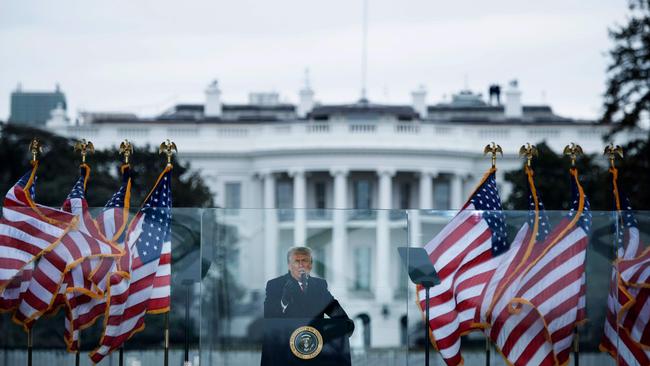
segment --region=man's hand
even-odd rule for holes
[[[298,283],[290,279],[286,281],[286,282],[283,288],[281,301],[284,306],[286,306],[290,304],[294,301],[295,297],[300,290]]]

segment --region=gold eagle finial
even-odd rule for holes
[[[33,138],[30,143],[29,146],[29,150],[32,155],[32,162],[36,162],[38,158],[38,154],[43,152],[43,146],[39,140],[35,138]]]
[[[167,140],[160,144],[159,150],[159,154],[166,154],[167,156],[167,164],[171,166],[171,161],[172,155],[176,152],[177,154],[177,148],[174,142],[167,139]]]
[[[525,156],[527,160],[527,166],[530,167],[531,165],[532,158],[538,156],[538,150],[535,145],[531,145],[530,143],[526,143],[525,145],[522,145],[519,151],[519,155],[521,156]]]
[[[577,144],[573,142],[572,142],[564,148],[563,153],[565,155],[570,156],[571,160],[571,164],[574,168],[577,156],[582,155],[583,155],[583,151],[580,145]]]
[[[624,156],[622,147],[618,145],[614,145],[612,142],[605,147],[604,151],[604,155],[608,155],[609,160],[612,168],[615,168],[615,163],[616,155],[618,155],[621,159]]]
[[[94,146],[91,141],[88,141],[84,139],[82,139],[74,144],[74,151],[80,151],[82,159],[82,163],[86,163],[86,155],[90,153],[94,153],[95,151]]]
[[[502,157],[503,155],[503,151],[500,145],[496,144],[495,142],[491,142],[491,144],[486,145],[484,149],[484,155],[488,154],[489,153],[491,154],[492,164],[492,168],[496,167],[496,157],[497,153],[501,154]]]
[[[129,164],[129,159],[130,157],[133,153],[133,146],[131,142],[126,139],[120,143],[119,150],[119,154],[124,156],[124,164]]]

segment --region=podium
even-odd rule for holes
[[[264,337],[261,366],[289,365],[332,366],[351,366],[351,361],[348,334],[350,330],[350,320],[344,319],[331,319],[273,318],[264,320]]]

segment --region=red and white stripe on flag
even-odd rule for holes
[[[70,231],[63,238],[60,245],[56,246],[53,250],[43,255],[36,265],[28,287],[13,318],[27,329],[31,328],[35,320],[55,305],[56,295],[62,291],[61,286],[64,282],[64,276],[73,268],[78,265],[87,257],[119,257],[122,252],[117,248],[108,243],[99,240],[79,231]]]
[[[460,351],[460,336],[480,328],[476,323],[477,315],[484,293],[484,288],[501,259],[498,255],[506,250],[505,226],[494,175],[495,169],[491,169],[485,176],[474,193],[459,213],[428,243],[424,246],[438,274],[441,283],[430,289],[430,316],[428,320],[433,342],[447,365],[459,365],[463,363]],[[426,311],[425,289],[418,287],[417,291],[420,310]]]
[[[504,277],[495,276],[488,286],[494,289],[495,297],[484,302],[481,315],[486,317],[483,321],[489,323],[490,330],[486,332],[510,364],[519,365],[542,365],[565,364],[568,360],[575,327],[585,317],[585,282],[584,265],[590,219],[589,205],[578,182],[577,171],[572,170],[573,203],[571,213],[545,238],[540,238],[536,233],[528,231],[522,245],[516,240],[498,272],[512,274]],[[521,245],[515,252],[516,245]]]
[[[77,350],[79,331],[92,325],[105,311],[106,307],[105,292],[107,288],[110,274],[120,272],[115,258],[98,258],[92,257],[82,261],[81,265],[75,267],[66,276],[67,288],[65,292],[66,313],[64,338],[70,352]],[[84,195],[71,194],[63,205],[74,213],[83,215],[86,225],[83,229],[92,236],[108,241],[126,253],[121,256],[129,255],[123,245],[116,242],[121,236],[125,228],[130,204],[130,191],[131,185],[129,165],[125,164],[121,166],[122,178],[122,183],[118,190],[112,196],[96,220],[91,218]],[[86,165],[82,165],[82,175],[84,188],[89,169]]]
[[[167,166],[159,178],[140,211],[129,226],[126,240],[131,254],[129,266],[130,270],[130,278],[112,276],[108,293],[105,328],[98,348],[91,352],[90,357],[93,362],[98,363],[107,355],[120,346],[134,334],[144,328],[144,317],[146,313],[162,313],[169,310],[171,269],[171,166]]]
[[[619,192],[617,179],[619,171],[613,166],[610,170],[612,177],[614,200],[616,204],[616,229],[615,233],[617,252],[617,259],[614,263],[612,270],[610,288],[607,303],[607,313],[604,328],[604,334],[599,347],[602,351],[608,352],[620,365],[650,365],[650,327],[649,323],[650,311],[650,249],[645,250],[640,241],[638,223],[633,213],[629,198]]]
[[[524,258],[532,234],[531,228],[527,222],[521,228],[514,239],[510,249],[496,271],[486,289],[486,294],[481,309],[482,323],[486,324],[486,334],[492,341],[503,356],[510,364],[518,366],[531,365],[554,365],[553,352],[550,343],[546,341],[543,320],[534,307],[528,304],[524,304],[515,312],[509,312],[509,299],[513,299],[516,288],[512,286],[508,287],[508,273],[513,273]],[[497,299],[493,298],[499,288],[504,288],[504,292],[498,291],[502,295]],[[495,301],[489,319],[487,316],[490,306]],[[513,336],[517,333],[521,336]]]
[[[32,199],[31,189],[34,181],[38,164],[35,163],[31,172],[22,177],[6,194],[2,208],[3,216],[0,220],[0,310],[6,311],[16,308],[21,295],[27,288],[27,282],[31,279],[35,261],[48,251],[56,247],[70,228],[76,224],[77,218],[70,213],[35,204]]]

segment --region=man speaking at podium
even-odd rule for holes
[[[278,319],[286,319],[285,323],[290,325],[291,319],[307,319],[316,322],[323,319],[326,313],[331,319],[339,320],[338,325],[342,324],[343,328],[339,328],[339,333],[350,335],[354,329],[354,324],[337,301],[328,290],[327,282],[323,279],[311,276],[311,271],[313,263],[313,258],[311,249],[307,247],[292,247],[287,253],[288,274],[269,280],[266,285],[266,295],[264,305],[264,318],[268,321],[278,322]],[[269,366],[277,364],[278,360],[276,356],[279,350],[274,350],[270,344],[268,330],[267,328],[262,353],[261,366]],[[288,347],[289,339],[285,341]],[[294,356],[289,354],[289,358]]]

